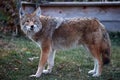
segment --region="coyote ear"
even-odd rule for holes
[[[40,16],[41,14],[41,9],[42,8],[38,7],[35,12],[36,16]]]
[[[22,9],[24,8],[20,8],[19,11],[19,17],[22,18],[25,14],[24,10]]]

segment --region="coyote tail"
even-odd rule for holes
[[[106,30],[103,30],[103,37],[101,49],[102,57],[103,65],[109,64],[110,62],[111,48],[111,44],[109,36]]]

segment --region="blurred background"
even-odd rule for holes
[[[20,4],[19,5],[19,1],[25,1],[34,3],[39,2],[39,4],[42,4],[50,2],[116,2],[120,0],[1,0],[0,5],[0,26],[1,24],[0,28],[0,32],[4,33],[5,34],[10,34],[14,36],[18,35],[20,33],[19,20],[18,12]]]

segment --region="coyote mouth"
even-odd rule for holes
[[[39,26],[35,25],[31,26],[25,26],[27,27],[23,30],[26,30],[27,33],[34,33],[38,32],[41,28]]]

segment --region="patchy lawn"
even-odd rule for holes
[[[111,61],[112,61],[110,65],[106,66],[104,66],[103,72],[101,76],[102,77],[94,78],[90,76],[87,72],[93,68],[93,61],[89,54],[88,55],[85,49],[81,47],[76,49],[73,49],[65,51],[58,51],[56,55],[55,61],[55,65],[51,74],[46,74],[48,75],[42,74],[43,75],[39,78],[29,78],[29,74],[30,75],[36,72],[39,59],[29,60],[29,58],[34,57],[39,57],[40,53],[40,49],[31,41],[26,38],[22,37],[17,38],[13,38],[2,36],[0,36],[0,80],[119,80],[120,78],[120,37],[118,33],[112,34],[114,33],[111,33],[112,51]],[[115,35],[117,34],[117,36]]]

